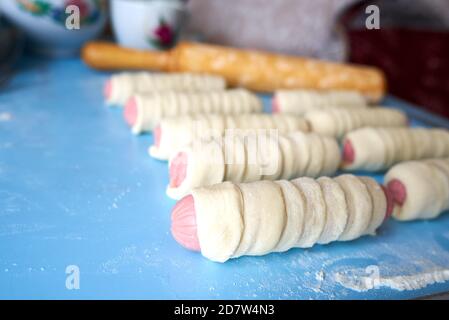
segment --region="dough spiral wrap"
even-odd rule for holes
[[[302,118],[290,115],[253,114],[235,115],[197,114],[163,119],[159,125],[161,133],[161,137],[159,142],[150,147],[149,152],[152,157],[164,160],[168,160],[172,154],[183,147],[188,145],[200,138],[219,137],[223,136],[225,132],[231,129],[239,129],[243,130],[252,129],[277,129],[280,133],[284,133],[296,131],[308,131],[308,123]]]
[[[398,190],[395,184],[400,183],[403,189],[402,191],[401,200],[395,199],[395,205],[393,211],[393,217],[399,220],[433,219],[437,217],[443,212],[449,209],[449,158],[443,159],[430,159],[418,161],[411,161],[399,163],[391,168],[387,173],[385,177],[385,183],[393,195],[397,195]]]
[[[124,72],[111,76],[110,81],[112,88],[111,94],[107,99],[106,103],[110,105],[123,105],[132,96],[136,94],[170,90],[179,91],[197,91],[224,90],[226,87],[226,82],[222,77],[214,75],[189,73],[172,73],[168,74],[164,73],[136,72]]]
[[[208,187],[193,189],[192,194],[195,205],[198,236],[202,254],[213,261],[221,262],[244,255],[261,255],[273,252],[282,252],[294,247],[308,248],[317,243],[351,240],[367,234],[373,234],[385,219],[387,207],[387,199],[381,186],[370,177],[358,177],[351,175],[342,175],[335,178],[322,177],[316,180],[306,177],[299,178],[291,181],[261,181],[239,184],[227,182]]]
[[[360,169],[372,171],[382,170],[388,168],[397,163],[410,160],[418,160],[428,158],[432,158],[449,157],[449,131],[444,129],[410,128],[361,128],[347,134],[344,139],[343,145],[350,144],[354,154],[354,159],[350,162],[342,162],[345,169],[351,170]]]
[[[203,92],[187,92],[165,91],[157,92],[150,94],[143,94],[135,95],[134,98],[138,109],[137,116],[137,120],[132,129],[134,133],[140,133],[144,131],[151,131],[163,118],[184,115],[206,113],[229,114],[237,114],[256,113],[262,111],[262,104],[260,99],[254,94],[244,89],[233,89],[235,90]]]
[[[193,188],[211,185],[225,181],[240,182],[251,182],[261,180],[291,179],[303,176],[316,177],[323,175],[334,175],[341,162],[340,150],[337,142],[334,138],[312,133],[294,132],[286,134],[270,134],[266,132],[259,132],[255,130],[252,134],[238,135],[226,135],[221,139],[202,140],[182,149],[170,159],[169,166],[176,165],[180,155],[185,155],[188,160],[184,164],[186,174],[184,180],[178,185],[170,184],[167,188],[167,195],[172,198],[179,199],[189,193]]]
[[[407,125],[407,117],[402,111],[386,108],[375,108],[371,109],[352,110],[336,109],[316,111],[309,112],[305,116],[309,123],[312,131],[339,138],[348,132],[363,127],[399,127]]]
[[[303,115],[309,111],[324,110],[333,108],[352,109],[354,110],[366,108],[368,107],[368,102],[360,93],[355,91],[333,90],[326,91],[306,90],[280,90],[274,93],[273,102],[274,106],[278,112],[285,113],[289,113],[299,115]]]

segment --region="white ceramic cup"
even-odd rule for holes
[[[175,45],[185,20],[187,11],[183,0],[112,0],[112,23],[115,36],[120,45],[126,47],[140,49],[161,50],[168,49]]]

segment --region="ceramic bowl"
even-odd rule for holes
[[[9,21],[24,31],[31,44],[33,50],[46,55],[57,56],[61,56],[77,54],[82,45],[87,41],[96,38],[102,31],[106,22],[107,10],[104,0],[0,0],[0,10]]]

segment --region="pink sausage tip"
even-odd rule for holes
[[[160,126],[157,126],[153,131],[154,138],[154,142],[153,142],[156,147],[159,147],[160,145],[162,131]]]
[[[105,85],[104,88],[104,97],[108,100],[109,100],[112,94],[112,81],[110,80],[108,80]]]
[[[201,251],[201,249],[198,238],[197,233],[196,215],[193,196],[192,195],[188,195],[177,202],[175,206],[172,211],[171,220],[171,232],[174,238],[179,244],[188,249],[194,251]]]
[[[280,112],[280,108],[278,99],[277,98],[275,94],[272,99],[272,113],[278,113]]]
[[[137,103],[136,99],[133,97],[128,100],[128,101],[125,106],[124,111],[124,117],[126,122],[130,127],[134,126],[137,120],[137,114],[138,112]]]
[[[170,164],[169,170],[170,182],[170,187],[175,188],[179,187],[185,179],[187,171],[187,164],[188,158],[186,153],[184,152],[179,152],[173,159]]]
[[[344,143],[343,148],[343,152],[342,159],[343,157],[343,162],[347,164],[351,164],[354,162],[355,158],[355,152],[352,144],[351,141],[347,140]]]
[[[403,183],[397,179],[393,179],[387,184],[387,188],[392,197],[393,201],[399,205],[399,207],[403,205],[406,199],[407,195],[406,189]]]
[[[388,220],[391,216],[393,211],[394,205],[394,201],[392,196],[388,189],[388,188],[385,187],[381,185],[383,191],[386,197],[387,203],[387,207],[384,221]]]

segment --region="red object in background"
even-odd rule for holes
[[[350,46],[350,61],[353,62],[377,66],[385,71],[388,81],[388,89],[389,93],[423,107],[431,111],[449,118],[449,32],[427,31],[394,28],[383,30],[351,30],[347,33]]]
[[[159,38],[160,42],[164,45],[169,45],[173,42],[174,34],[170,26],[163,22],[154,32],[157,37]]]
[[[410,2],[400,1],[394,2],[382,0],[375,1],[360,1],[345,11],[339,20],[346,34],[349,50],[349,58],[351,62],[376,66],[380,68],[386,73],[389,93],[443,116],[449,118],[449,32],[442,19],[427,7],[416,7],[413,12],[413,6],[407,6]],[[367,16],[364,11],[368,4],[374,4],[379,7],[380,17],[380,29],[368,30],[365,26],[365,20]]]

